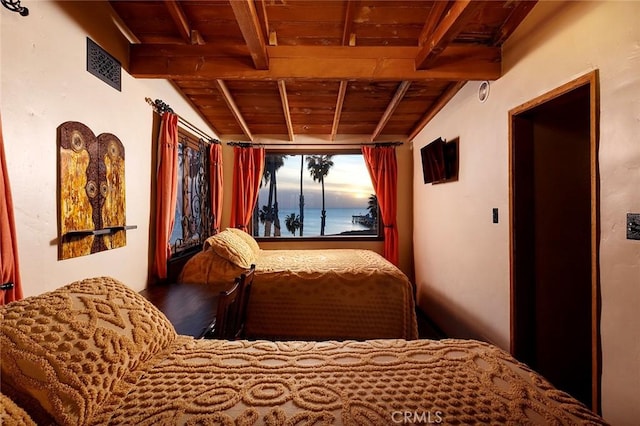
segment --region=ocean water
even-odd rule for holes
[[[348,231],[361,231],[369,229],[365,226],[352,222],[352,215],[367,215],[367,209],[337,208],[326,209],[325,236],[338,234]],[[320,236],[321,209],[304,208],[304,237]],[[299,209],[280,209],[278,216],[280,220],[282,237],[293,237],[293,234],[286,228],[285,217],[292,213],[299,215]],[[259,223],[259,236],[264,236],[264,224]],[[299,236],[299,230],[297,230],[295,236]],[[273,236],[273,226],[272,224],[271,236]]]

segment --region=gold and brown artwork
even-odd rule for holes
[[[125,218],[125,159],[124,146],[114,134],[104,133],[97,136],[83,123],[69,121],[59,125],[59,210],[60,230],[59,259],[64,259],[81,256],[126,245]]]

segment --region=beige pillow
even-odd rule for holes
[[[25,426],[36,426],[36,424],[30,416],[19,406],[4,394],[0,394],[0,425]]]
[[[243,239],[228,229],[225,230],[208,238],[205,242],[203,247],[204,251],[210,248],[217,254],[224,259],[241,268],[249,269],[255,262],[255,255],[253,251]]]
[[[246,232],[240,229],[234,228],[227,228],[227,230],[233,233],[241,238],[250,248],[253,252],[255,256],[259,256],[260,248],[255,238]]]
[[[220,291],[229,289],[236,278],[246,272],[246,268],[241,268],[218,255],[211,249],[200,252],[193,256],[184,266],[178,278],[178,282],[184,284],[203,284],[218,285]]]
[[[113,278],[101,277],[76,282],[51,292],[10,303],[0,308],[1,380],[12,389],[35,401],[61,425],[87,424],[125,376],[149,360],[172,343],[177,335],[174,328],[163,314],[142,296]]]

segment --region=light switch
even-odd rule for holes
[[[627,213],[627,239],[634,240],[640,240],[640,213]]]
[[[499,221],[499,217],[498,208],[493,208],[492,214],[493,216],[493,223],[498,223]]]

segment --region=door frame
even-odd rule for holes
[[[519,326],[517,322],[516,283],[515,216],[515,158],[514,154],[515,138],[514,124],[519,115],[582,86],[588,85],[590,96],[590,182],[591,214],[591,341],[591,355],[592,411],[600,414],[601,364],[600,326],[599,251],[599,236],[600,232],[599,215],[599,185],[598,162],[599,124],[599,85],[598,70],[594,70],[525,103],[509,111],[509,208],[510,268],[510,349],[512,354],[516,354],[519,350],[516,335]]]

